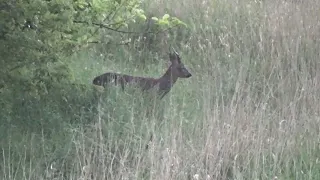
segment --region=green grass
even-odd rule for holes
[[[163,0],[145,2],[145,11],[157,15],[168,13],[177,16],[189,25],[187,29],[174,30],[153,37],[152,49],[138,49],[139,42],[135,42],[129,47],[123,46],[97,51],[82,52],[72,56],[71,69],[75,82],[82,85],[61,85],[49,92],[47,97],[38,99],[18,91],[7,99],[16,102],[0,111],[6,115],[6,121],[0,125],[1,141],[0,179],[55,179],[108,179],[264,179],[269,180],[320,179],[319,146],[319,100],[320,94],[319,87],[319,1],[311,0],[302,3],[286,1],[229,1],[223,0],[201,1],[171,1]],[[165,54],[168,48],[167,43],[177,47],[184,63],[188,66],[193,75],[190,79],[180,79],[162,102],[153,102],[139,92],[129,88],[123,93],[118,86],[102,93],[91,87],[92,78],[107,71],[112,71],[141,76],[159,77],[165,71],[167,58]],[[149,141],[152,133],[153,140]]]

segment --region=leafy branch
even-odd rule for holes
[[[163,20],[163,19],[158,20],[160,19],[153,17],[151,19],[157,22],[159,23],[157,24],[164,26],[162,25],[166,25],[168,26],[164,29],[162,29],[155,31],[150,31],[144,32],[142,33],[152,33],[156,34],[167,31],[170,29],[171,29],[180,25],[186,25],[181,21],[176,18],[173,18],[173,22],[175,22],[176,23],[172,23],[171,22],[172,26],[169,26],[170,22],[168,19]],[[101,28],[103,28],[120,33],[133,34],[141,34],[142,32],[130,31],[125,31],[116,29],[111,27],[113,25],[121,24],[124,22],[118,23],[116,23],[111,25],[107,25],[105,24],[92,22],[91,24],[97,26],[98,26]],[[89,25],[89,23],[85,21],[82,21],[74,20],[73,23],[85,24]]]

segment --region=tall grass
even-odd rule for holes
[[[140,52],[130,49],[117,47],[116,56],[81,53],[75,56],[72,68],[75,80],[85,84],[90,84],[93,77],[108,70],[144,76],[159,76],[164,72],[166,57],[155,53],[167,51],[166,43],[178,46],[183,61],[194,74],[190,79],[179,80],[170,93],[160,102],[148,99],[138,91],[129,88],[124,93],[118,88],[111,88],[106,92],[100,92],[89,86],[83,92],[74,87],[47,98],[63,97],[62,108],[54,108],[55,102],[48,100],[49,104],[43,108],[30,102],[29,106],[39,109],[38,114],[18,117],[29,122],[33,119],[44,124],[30,131],[22,131],[19,125],[9,128],[1,126],[5,138],[2,143],[1,179],[171,179],[320,179],[319,148],[319,103],[320,97],[319,72],[319,38],[320,28],[319,13],[320,3],[315,0],[301,2],[281,1],[230,1],[222,0],[200,1],[185,0],[177,1],[160,0],[145,2],[146,13],[158,15],[168,13],[177,16],[188,24],[188,28],[161,34],[152,38],[158,49],[137,57]],[[46,117],[50,123],[55,120],[61,123],[56,127],[52,125],[47,127],[45,122],[36,118]],[[148,64],[142,67],[137,62],[141,59]],[[155,61],[145,60],[153,56]],[[48,134],[50,126],[53,131]]]

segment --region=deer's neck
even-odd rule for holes
[[[178,78],[178,77],[174,75],[172,66],[170,66],[164,75],[160,78],[159,77],[159,81],[160,89],[163,90],[170,90],[171,88],[177,80]]]

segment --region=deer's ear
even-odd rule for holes
[[[169,57],[172,64],[179,64],[179,57],[178,57],[174,54],[170,54],[170,56]]]
[[[169,57],[170,61],[174,61],[176,58],[175,54],[171,53],[169,53]]]

